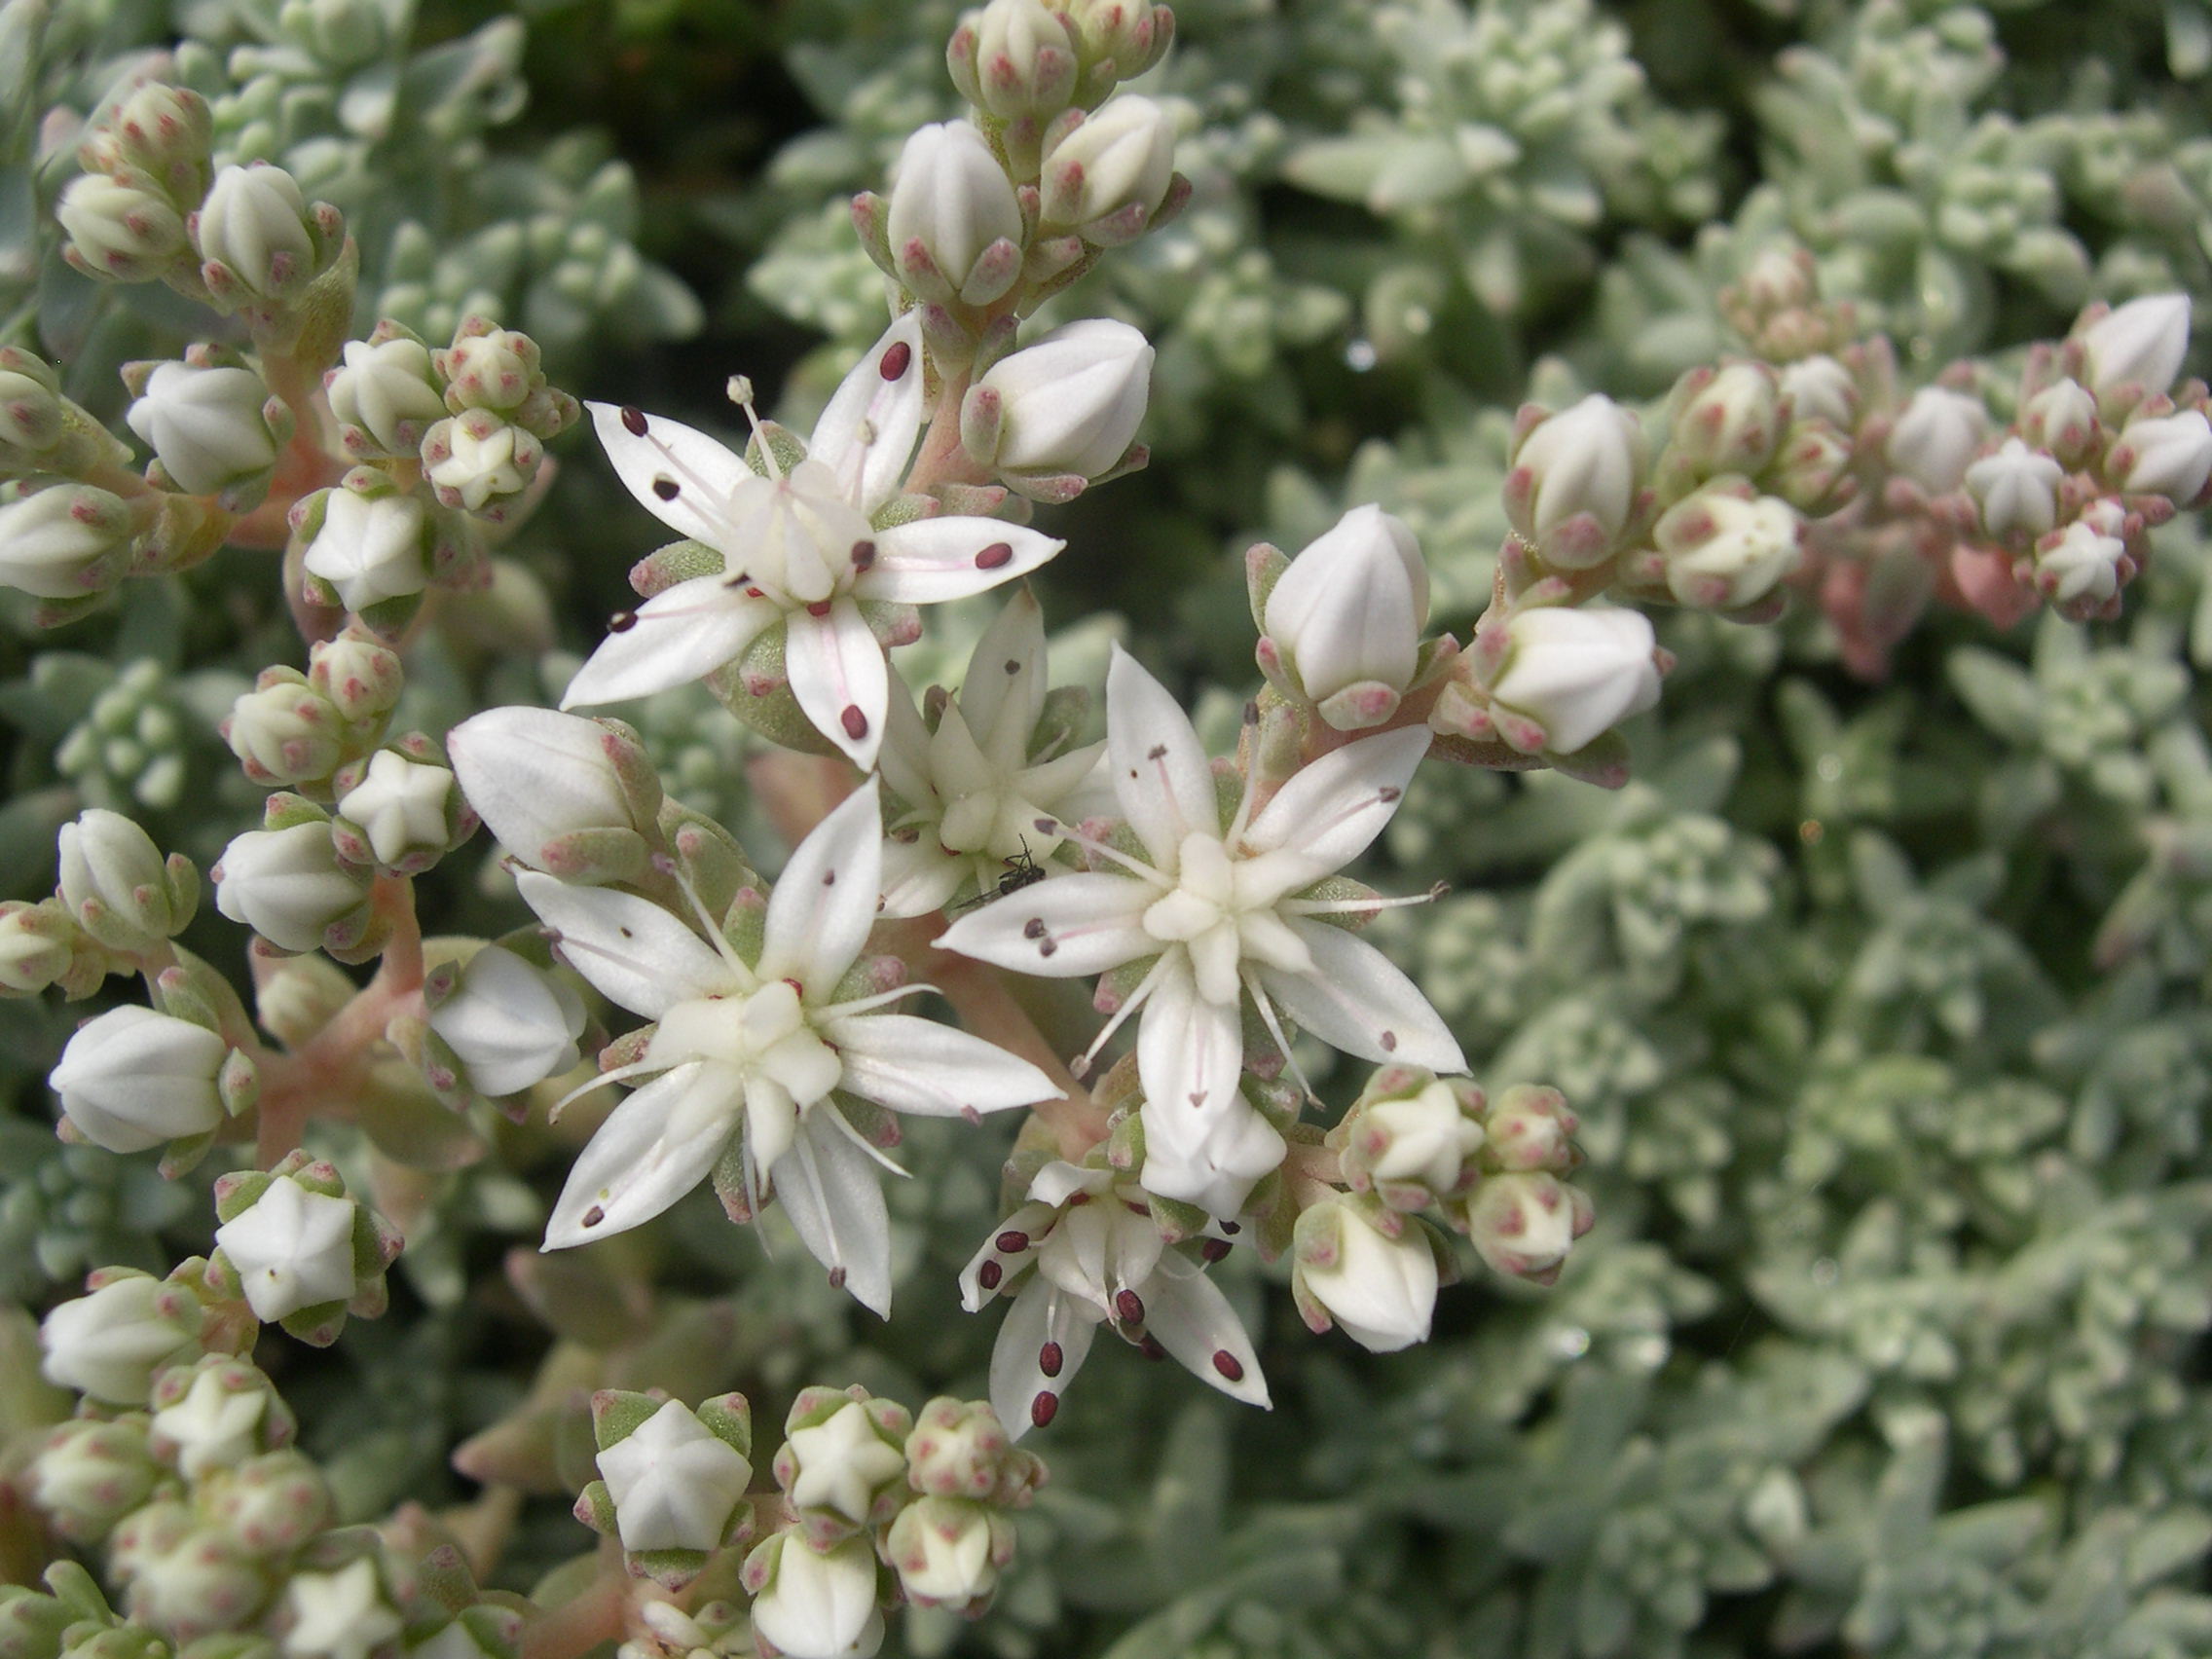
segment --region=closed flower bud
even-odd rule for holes
[[[905,1445],[908,1483],[918,1493],[956,1496],[1007,1506],[1023,1505],[1043,1477],[1043,1464],[1036,1456],[1016,1448],[988,1402],[937,1397],[920,1411]]]
[[[180,931],[192,917],[198,903],[198,873],[181,855],[166,860],[144,830],[130,818],[93,807],[58,831],[59,894],[72,914],[94,940],[118,951],[144,952]]]
[[[230,1469],[256,1456],[287,1446],[296,1435],[297,1421],[276,1391],[269,1378],[250,1362],[228,1354],[210,1353],[188,1365],[173,1366],[155,1379],[151,1391],[153,1451],[190,1482],[218,1469]]]
[[[1343,730],[1371,727],[1387,719],[1412,682],[1428,615],[1429,580],[1415,535],[1402,521],[1372,504],[1353,508],[1293,560],[1270,592],[1263,613],[1267,636],[1281,656],[1284,671],[1331,725]]]
[[[394,333],[386,338],[346,343],[343,364],[324,377],[330,410],[340,424],[340,438],[348,453],[361,458],[415,456],[428,427],[448,414],[426,345],[408,334]]]
[[[229,919],[246,925],[281,950],[304,952],[323,946],[326,934],[369,899],[370,873],[343,865],[336,855],[328,823],[317,821],[279,830],[249,831],[230,841],[212,873],[217,885],[217,908]]]
[[[218,301],[285,299],[305,287],[334,258],[342,233],[335,211],[318,203],[311,210],[295,178],[282,168],[263,162],[244,166],[225,166],[217,175],[189,227],[203,261],[202,277]]]
[[[2109,470],[2118,474],[2121,489],[2131,495],[2161,495],[2180,508],[2195,505],[2212,474],[2212,425],[2202,409],[2193,408],[2158,417],[2138,417],[2127,422],[2108,461]]]
[[[610,870],[628,857],[642,872],[647,852],[642,830],[651,830],[661,802],[658,781],[637,736],[618,722],[523,707],[503,707],[483,712],[454,728],[446,739],[450,759],[467,799],[501,845],[527,865],[558,874],[582,874],[571,855],[586,853]]]
[[[1426,1340],[1440,1282],[1435,1251],[1419,1223],[1401,1220],[1388,1232],[1360,1200],[1339,1198],[1311,1207],[1300,1216],[1295,1232],[1294,1289],[1310,1325],[1322,1330],[1332,1321],[1362,1346],[1376,1353],[1395,1351]]]
[[[1139,232],[1165,200],[1173,175],[1175,138],[1173,118],[1165,107],[1146,97],[1124,92],[1056,137],[1041,159],[1042,219],[1047,224],[1076,229],[1088,240],[1125,240]]]
[[[129,506],[114,494],[89,486],[63,483],[44,488],[0,507],[0,583],[47,600],[76,599],[103,591],[120,576],[130,552],[135,528]]]
[[[2120,306],[2080,332],[2088,385],[2100,399],[2132,387],[2140,397],[2159,394],[2171,388],[2188,349],[2192,302],[2186,293],[2145,296]]]
[[[145,1406],[156,1372],[198,1356],[204,1313],[201,1304],[184,1286],[132,1270],[109,1268],[92,1276],[88,1295],[55,1306],[42,1324],[43,1373],[49,1381],[113,1406]]]
[[[357,724],[377,721],[395,706],[406,682],[399,654],[356,628],[310,647],[309,685],[332,704],[344,721]]]
[[[40,469],[36,461],[58,443],[66,430],[68,403],[60,394],[58,377],[52,367],[34,355],[18,348],[0,348],[0,476]]]
[[[1508,624],[1509,647],[1502,671],[1490,688],[1493,704],[1510,715],[1518,715],[1538,729],[1517,740],[1510,726],[1500,726],[1517,749],[1534,737],[1535,746],[1559,754],[1573,754],[1624,719],[1655,706],[1660,692],[1655,635],[1647,618],[1632,609],[1548,607],[1523,611]]]
[[[142,1415],[131,1414],[110,1421],[79,1418],[55,1427],[29,1466],[30,1498],[67,1538],[83,1543],[97,1543],[118,1521],[145,1502],[162,1471],[152,1455],[147,1421]]]
[[[579,1058],[577,1043],[587,1016],[580,997],[561,977],[541,971],[505,948],[489,944],[475,953],[452,982],[452,988],[428,1013],[429,1027],[458,1059],[468,1086],[484,1095],[511,1095],[573,1067]]]
[[[601,1446],[596,1460],[623,1548],[633,1554],[667,1550],[711,1551],[722,1546],[751,1480],[752,1466],[744,1454],[681,1402],[670,1399],[633,1428]]]
[[[1079,70],[1075,45],[1059,18],[1039,0],[993,0],[983,9],[964,15],[948,46],[947,64],[955,86],[969,102],[1003,121],[1046,121],[1069,106]]]
[[[1154,352],[1139,331],[1116,320],[1090,319],[1068,324],[994,364],[970,395],[970,411],[996,400],[995,442],[978,459],[1009,475],[1095,479],[1111,471],[1125,457],[1146,409]]]
[[[913,1427],[911,1414],[895,1402],[870,1398],[857,1386],[849,1391],[817,1386],[801,1390],[787,1419],[786,1440],[773,1460],[773,1471],[810,1536],[824,1540],[882,1519],[878,1505],[906,1492],[904,1441]]]
[[[873,1548],[865,1537],[856,1537],[818,1552],[793,1530],[770,1537],[746,1561],[745,1575],[748,1589],[756,1588],[752,1615],[754,1632],[789,1659],[869,1659],[881,1646],[885,1629],[877,1604],[877,1563]]]
[[[1598,565],[1617,548],[1644,482],[1648,449],[1641,424],[1632,414],[1608,398],[1594,393],[1565,411],[1542,418],[1524,434],[1512,453],[1502,499],[1512,528],[1550,563],[1568,570]]]
[[[1167,7],[1155,5],[1152,0],[1071,0],[1060,10],[1075,30],[1076,43],[1088,70],[1111,63],[1115,80],[1130,80],[1158,63],[1168,48],[1174,34],[1174,16]]]
[[[123,1606],[134,1624],[150,1626],[180,1642],[233,1629],[249,1621],[265,1602],[271,1589],[264,1568],[214,1526],[202,1522],[186,1504],[170,1501],[151,1504],[125,1520],[114,1535],[111,1567],[124,1588]],[[83,1659],[110,1659],[89,1653]]]
[[[499,522],[535,477],[542,461],[542,445],[533,433],[486,409],[474,409],[437,423],[424,435],[421,455],[430,483],[441,504]]]
[[[145,182],[90,172],[71,182],[55,204],[55,215],[70,239],[64,253],[72,267],[90,276],[121,281],[142,281],[157,278],[186,256],[188,245],[185,221],[168,199]]]
[[[1545,1170],[1563,1175],[1576,1166],[1580,1156],[1571,1141],[1579,1123],[1556,1087],[1522,1084],[1506,1088],[1493,1104],[1486,1118],[1487,1140],[1483,1158],[1484,1166],[1497,1172]]]
[[[328,490],[317,513],[311,509],[304,522],[315,526],[303,563],[307,572],[327,585],[339,604],[358,616],[381,603],[421,592],[428,582],[430,523],[426,506],[417,495],[367,494],[344,487]]]
[[[1587,1231],[1593,1216],[1586,1197],[1546,1171],[1501,1173],[1485,1180],[1468,1199],[1462,1213],[1467,1233],[1484,1261],[1500,1273],[1547,1282],[1556,1275],[1574,1239]]]
[[[1856,456],[1855,444],[1845,432],[1822,418],[1796,421],[1787,430],[1781,447],[1761,481],[1772,494],[1809,516],[1822,517],[1843,506],[1855,494],[1859,483],[1851,471]]]
[[[1467,1078],[1442,1079],[1405,1067],[1384,1067],[1330,1138],[1339,1148],[1346,1178],[1354,1192],[1373,1192],[1393,1208],[1412,1212],[1454,1194],[1465,1185],[1469,1161],[1485,1143],[1482,1091]]]
[[[1023,223],[1012,181],[977,129],[963,121],[922,127],[905,142],[890,192],[887,232],[895,269],[912,288],[941,302],[957,295],[973,303],[987,303],[1003,294],[1019,273]],[[985,252],[995,249],[995,266],[984,265]]]
[[[497,327],[483,317],[472,317],[465,322],[449,349],[436,354],[436,367],[447,383],[447,406],[456,414],[470,408],[487,409],[512,420],[543,384],[538,345],[526,334]]]
[[[0,989],[18,995],[35,995],[62,981],[70,973],[81,949],[89,943],[58,899],[36,904],[16,901],[0,903]]]
[[[256,966],[254,1006],[256,1022],[290,1049],[298,1050],[319,1033],[359,989],[337,965],[319,956],[300,956]]]
[[[411,876],[430,867],[455,841],[459,831],[474,830],[475,819],[455,793],[453,772],[441,765],[386,749],[343,769],[336,780],[338,818],[332,830],[342,858],[357,864],[373,863]]]
[[[266,488],[279,451],[279,435],[271,428],[269,392],[259,374],[245,367],[198,365],[180,360],[153,364],[126,417],[130,429],[154,450],[160,465],[175,488],[189,495],[244,498]]]
[[[207,185],[213,116],[205,99],[196,92],[150,80],[131,90],[110,108],[96,115],[92,132],[80,148],[79,159],[88,172],[139,175],[161,191],[177,209],[187,210],[201,203]]]
[[[2027,442],[2051,454],[2067,469],[2082,467],[2097,445],[2101,430],[2096,399],[2084,387],[2072,379],[2062,379],[2035,393],[2021,408],[2018,425]]]
[[[1857,384],[1849,369],[1835,358],[1822,353],[1790,363],[1780,369],[1780,386],[1797,420],[1823,419],[1846,434],[1856,427],[1860,399]]]
[[[318,693],[296,670],[273,669],[263,672],[254,690],[240,697],[218,728],[249,779],[266,787],[311,784],[330,777],[345,756],[346,724],[332,701]]]
[[[1664,556],[1668,589],[1680,604],[1715,609],[1734,609],[1764,599],[1797,566],[1801,516],[1784,500],[1759,494],[1742,477],[1722,477],[1712,481],[1672,507],[1654,526],[1654,542]]]
[[[2085,515],[2045,538],[2035,551],[2036,586],[2058,607],[2092,610],[2115,600],[2122,583],[2133,573],[2134,562],[2115,525],[2095,523],[2091,515]]]
[[[1782,433],[1780,378],[1766,363],[1742,361],[1690,372],[1677,387],[1672,403],[1665,473],[1668,479],[1683,483],[1706,480],[1720,474],[1752,474],[1762,469],[1775,455]]]
[[[1978,398],[1933,385],[1918,391],[1898,417],[1887,444],[1886,457],[1893,469],[1920,486],[1930,496],[1942,496],[1960,488],[1988,428],[1988,414]]]
[[[228,1538],[253,1555],[268,1557],[289,1555],[330,1524],[334,1505],[326,1479],[314,1462],[294,1450],[279,1450],[245,1459],[201,1493],[203,1506]]]
[[[908,1601],[923,1606],[977,1607],[994,1593],[1004,1559],[1011,1559],[1012,1530],[983,1504],[963,1498],[930,1495],[906,1505],[890,1525],[883,1549]]]
[[[1978,509],[1983,533],[1994,541],[2022,544],[2050,531],[2056,523],[2059,489],[2065,470],[2053,457],[2036,450],[2018,437],[2010,437],[1993,454],[1968,467],[1964,481]]]
[[[68,1122],[86,1140],[112,1152],[136,1152],[212,1130],[227,1119],[216,1082],[230,1051],[222,1037],[197,1024],[140,1007],[123,1007],[97,1016],[72,1036],[48,1083],[60,1097]]]
[[[257,1319],[273,1324],[304,1309],[350,1302],[359,1290],[355,1255],[356,1200],[316,1190],[293,1176],[277,1176],[217,1228],[214,1236],[221,1261],[237,1275],[240,1289]]]

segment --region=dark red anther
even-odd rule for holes
[[[619,413],[621,423],[625,429],[633,435],[641,438],[646,435],[648,424],[645,415],[640,410],[634,407],[623,407]]]
[[[1148,1360],[1161,1361],[1168,1357],[1166,1349],[1148,1332],[1143,1335],[1138,1345],[1140,1353]]]
[[[1014,554],[1011,542],[999,541],[988,545],[976,555],[974,562],[977,569],[986,570],[1000,569],[1011,563]]]
[[[903,377],[911,365],[913,348],[905,342],[899,342],[888,348],[879,361],[879,373],[886,382],[894,382]]]
[[[603,1207],[595,1204],[588,1209],[581,1218],[581,1226],[587,1228],[596,1227],[605,1221],[606,1213]]]
[[[855,571],[864,572],[871,569],[877,559],[878,551],[876,543],[870,539],[864,539],[855,542],[850,552],[851,563]]]
[[[1039,1369],[1046,1378],[1057,1378],[1063,1369],[1064,1359],[1063,1349],[1058,1343],[1049,1341],[1042,1346],[1039,1352]]]
[[[804,608],[810,616],[818,618],[826,617],[830,614],[833,607],[831,601],[822,601],[809,604]]]
[[[985,1290],[995,1290],[1003,1280],[1003,1269],[997,1261],[986,1260],[979,1266],[977,1273],[978,1282]]]
[[[1125,1288],[1116,1293],[1115,1306],[1118,1318],[1124,1324],[1135,1325],[1143,1323],[1145,1311],[1142,1300],[1134,1291]]]
[[[1048,931],[1047,925],[1041,917],[1033,917],[1024,925],[1023,934],[1024,939],[1035,940],[1044,938]]]
[[[995,1240],[995,1246],[1000,1252],[1010,1254],[1019,1253],[1028,1247],[1030,1240],[1028,1235],[1022,1231],[1010,1229],[999,1234]]]
[[[1037,1394],[1031,1403],[1030,1414],[1033,1426],[1041,1429],[1049,1425],[1056,1414],[1058,1399],[1056,1393],[1047,1390]]]
[[[681,487],[675,480],[664,476],[654,478],[651,488],[656,498],[664,501],[671,501],[677,498],[681,493]]]
[[[637,624],[639,618],[635,611],[623,610],[614,613],[609,619],[608,626],[610,632],[619,634],[627,632]]]
[[[1233,1246],[1227,1238],[1206,1239],[1201,1246],[1201,1254],[1208,1263],[1218,1263],[1231,1253]]]
[[[828,1277],[831,1288],[840,1290],[844,1288],[847,1278],[847,1271],[842,1265],[830,1268]]]
[[[1240,1361],[1226,1349],[1215,1350],[1211,1358],[1212,1366],[1223,1378],[1232,1382],[1240,1382],[1244,1378],[1244,1369]]]
[[[865,739],[869,729],[867,718],[857,705],[847,705],[840,716],[840,722],[848,738],[856,742]]]

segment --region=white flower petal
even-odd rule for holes
[[[673,1069],[625,1098],[601,1125],[574,1163],[549,1220],[543,1249],[571,1248],[630,1230],[661,1214],[709,1174],[735,1125],[739,1100],[727,1069],[695,1062]],[[726,1093],[728,1112],[717,1112],[703,1090]],[[684,1138],[672,1141],[666,1137],[673,1122]]]
[[[973,866],[969,859],[947,853],[927,830],[912,843],[887,838],[883,845],[882,897],[881,915],[888,919],[918,917],[941,908],[954,895]]]
[[[1159,892],[1137,878],[1101,872],[1079,872],[1053,876],[962,916],[936,942],[938,946],[1022,973],[1049,977],[1085,977],[1160,951],[1161,945],[1143,929],[1142,916]]]
[[[868,600],[925,604],[940,603],[980,593],[1034,571],[1061,551],[1065,541],[1000,520],[961,515],[917,520],[879,531],[874,538],[878,554],[874,565],[855,580],[855,593]]]
[[[793,1147],[771,1169],[776,1196],[806,1247],[833,1275],[842,1270],[844,1287],[860,1304],[888,1318],[892,1295],[888,1218],[877,1163],[830,1120],[835,1106],[826,1103],[804,1114]]]
[[[1196,1376],[1235,1399],[1272,1410],[1269,1390],[1250,1339],[1225,1295],[1197,1264],[1171,1250],[1161,1256],[1158,1270],[1143,1289],[1147,1330],[1166,1350]]]
[[[1060,1091],[1038,1067],[977,1036],[912,1014],[869,1014],[830,1021],[825,1032],[843,1053],[845,1089],[902,1113],[947,1117],[968,1111],[990,1112],[1060,1097]]]
[[[517,878],[520,894],[541,920],[558,935],[563,956],[589,983],[621,1006],[654,1020],[677,1003],[728,992],[735,983],[730,967],[713,947],[675,916],[645,899],[608,889],[572,887],[541,872],[522,871]]]
[[[842,494],[870,516],[897,492],[904,477],[923,416],[924,378],[918,310],[901,315],[843,380],[823,412],[808,441],[808,460],[824,463],[836,477]]]
[[[1107,683],[1109,763],[1115,790],[1130,825],[1163,870],[1175,870],[1183,838],[1196,830],[1218,835],[1221,828],[1216,790],[1204,751],[1180,704],[1134,658],[1115,645]]]
[[[1363,853],[1394,815],[1408,783],[1428,750],[1430,734],[1425,727],[1414,727],[1364,739],[1325,755],[1292,776],[1248,826],[1242,844],[1256,852],[1288,849],[1312,860],[1323,872],[1340,868]]]
[[[1053,1407],[1088,1356],[1098,1323],[1093,1309],[1060,1292],[1042,1275],[1033,1275],[1007,1312],[995,1341],[990,1368],[990,1400],[1011,1439],[1018,1439],[1038,1423],[1040,1396],[1051,1395]],[[1056,1346],[1051,1375],[1048,1375],[1040,1360],[1048,1345]],[[1041,1414],[1050,1421],[1051,1407]]]
[[[596,401],[589,404],[596,431],[619,478],[643,506],[680,535],[726,551],[726,504],[736,486],[756,476],[738,454],[706,434],[669,419]],[[669,482],[678,486],[674,496],[664,495]],[[632,428],[643,425],[643,436]]]
[[[1255,1184],[1279,1166],[1288,1147],[1282,1135],[1242,1097],[1235,1108],[1220,1114],[1174,1113],[1168,1105],[1146,1102],[1140,1115],[1146,1130],[1146,1156],[1140,1178],[1145,1189],[1161,1197],[1196,1204],[1219,1220],[1234,1221],[1240,1214]]]
[[[571,681],[563,696],[562,707],[604,704],[644,696],[690,682],[737,658],[758,634],[784,614],[776,604],[732,590],[723,576],[714,575],[679,583],[641,605],[627,628],[608,633]]]
[[[1186,963],[1170,960],[1139,1015],[1138,1069],[1147,1103],[1170,1118],[1192,1113],[1215,1116],[1237,1107],[1243,1050],[1238,1005],[1210,1004],[1199,998]]]
[[[891,793],[913,809],[932,809],[936,800],[930,762],[931,735],[915,707],[911,689],[894,667],[888,676],[883,738],[876,764]]]
[[[825,1002],[860,954],[876,917],[881,874],[882,836],[877,781],[871,776],[815,827],[794,850],[773,887],[764,920],[764,941],[757,969],[762,979],[794,978],[814,1004]]]
[[[1311,974],[1294,975],[1263,966],[1258,973],[1262,985],[1291,1018],[1320,1040],[1347,1053],[1379,1062],[1394,1061],[1445,1073],[1466,1072],[1469,1068],[1456,1041],[1418,987],[1379,950],[1341,928],[1293,917],[1287,925],[1305,940],[1315,962]]]
[[[1021,769],[1049,689],[1042,608],[1026,586],[1014,594],[975,645],[957,702],[968,728],[994,763],[1005,771]]]
[[[824,617],[804,611],[790,612],[786,664],[793,696],[814,725],[863,770],[872,770],[885,724],[889,672],[882,647],[865,622],[853,598],[838,597]]]

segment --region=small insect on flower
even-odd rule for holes
[[[1038,863],[1028,849],[1024,838],[1019,853],[1001,860],[1007,868],[990,891],[978,893],[974,897],[951,907],[954,913],[1002,898],[1008,897],[1046,879],[1050,871]]]

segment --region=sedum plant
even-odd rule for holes
[[[2205,712],[2212,424],[2191,316],[2208,282],[2202,19],[2129,6],[2088,43],[2052,7],[1616,13],[1584,0],[1213,0],[753,8],[542,6],[517,16],[370,0],[0,3],[0,567],[13,789],[0,814],[0,987],[16,1110],[0,1126],[0,1659],[636,1659],[1004,1655],[2194,1654],[2212,1642],[2204,1389],[2212,878]],[[774,142],[709,111],[714,72],[772,89]],[[636,170],[574,113],[620,127],[626,91],[649,97]]]

